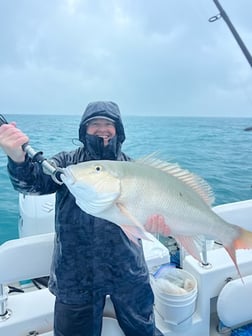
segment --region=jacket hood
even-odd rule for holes
[[[84,112],[80,123],[79,130],[79,140],[83,143],[85,143],[86,131],[86,124],[89,119],[96,117],[105,117],[111,119],[115,122],[116,133],[118,141],[121,145],[124,142],[125,138],[124,126],[123,125],[119,108],[117,104],[113,102],[109,101],[96,101],[98,102],[93,102],[89,103]]]

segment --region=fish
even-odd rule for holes
[[[138,239],[150,239],[146,234],[145,225],[149,218],[157,214],[163,217],[165,225],[169,227],[169,235],[175,238],[185,249],[191,255],[198,260],[201,260],[198,242],[203,239],[212,239],[222,243],[233,261],[238,272],[241,277],[235,254],[237,249],[252,249],[252,232],[246,230],[237,225],[228,222],[223,219],[212,210],[212,204],[214,200],[214,194],[209,184],[201,177],[181,167],[177,164],[166,162],[151,155],[135,161],[121,161],[99,160],[80,163],[63,168],[61,177],[63,182],[75,198],[76,203],[82,210],[91,215],[105,219],[118,225],[133,242],[137,243]]]

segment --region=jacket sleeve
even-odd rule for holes
[[[8,158],[8,163],[7,167],[10,179],[14,189],[24,194],[36,194],[40,195],[45,194],[49,194],[54,192],[58,189],[60,185],[53,181],[50,175],[45,174],[40,163],[34,162],[26,155],[25,161],[22,163],[17,163]],[[57,163],[60,162],[59,158]]]

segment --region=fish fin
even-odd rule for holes
[[[138,240],[138,239],[142,239],[152,241],[144,232],[139,230],[139,228],[134,226],[128,225],[120,225],[121,228],[128,238],[132,241],[137,245],[141,245],[140,244]]]
[[[252,232],[250,231],[248,231],[242,228],[240,228],[240,233],[239,237],[235,240],[234,241],[234,246],[236,250],[239,249],[252,249]]]
[[[127,225],[120,225],[120,227],[125,234],[128,238],[130,240],[137,245],[140,246],[139,239],[138,241],[139,237],[138,239],[134,233],[133,235],[133,232],[127,228]]]
[[[240,228],[240,235],[229,245],[225,245],[224,243],[224,246],[234,263],[238,273],[242,281],[243,281],[243,279],[239,269],[236,257],[236,255],[235,251],[238,249],[252,249],[252,232],[246,230],[242,228]]]
[[[171,233],[171,231],[170,227],[166,224],[165,219],[162,215],[156,214],[152,214],[154,215],[149,216],[145,225],[144,226],[145,230],[151,233],[157,233],[163,235],[164,237],[168,237]]]
[[[142,158],[137,160],[138,163],[151,166],[158,169],[162,170],[162,171],[175,177],[183,182],[190,187],[197,193],[198,193],[205,202],[207,204],[210,206],[214,203],[214,195],[212,190],[208,183],[204,179],[197,175],[188,171],[188,170],[181,168],[178,164],[174,163],[170,163],[157,159],[155,153]]]
[[[134,225],[140,229],[140,231],[144,231],[143,226],[139,222],[128,210],[122,203],[118,202],[117,201],[116,205],[119,209],[122,214],[123,212],[123,215],[127,217]]]
[[[235,249],[235,248],[233,244],[230,246],[224,246],[226,250],[231,258],[234,264],[238,274],[242,281],[243,282],[244,282],[238,265],[236,256]]]
[[[120,226],[128,237],[133,241],[135,242],[135,239],[132,239],[132,237],[139,238],[147,240],[152,240],[144,233],[146,232],[143,227],[139,222],[128,210],[122,203],[117,202],[116,205],[119,209],[134,225],[135,226],[129,225],[120,225]]]
[[[197,243],[199,239],[198,237],[194,237],[179,235],[174,236],[174,237],[185,249],[185,250],[197,260],[200,262],[202,261],[198,247],[196,241]]]

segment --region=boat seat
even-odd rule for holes
[[[0,335],[9,335],[13,336],[28,335],[31,331],[36,331],[40,334],[47,333],[53,328],[54,297],[47,288],[41,289],[30,289],[22,293],[7,295],[5,286],[16,283],[22,280],[26,280],[43,277],[49,275],[54,243],[54,233],[43,234],[11,240],[6,242],[0,246],[0,304],[1,316],[10,316],[3,319],[0,323]]]
[[[7,241],[0,246],[0,284],[8,284],[23,280],[37,278],[49,275],[52,256],[53,251],[54,233],[49,233],[45,234],[37,235]]]
[[[224,286],[219,295],[217,301],[217,310],[218,316],[222,324],[223,324],[227,327],[232,327],[240,325],[244,325],[252,321],[252,307],[251,303],[252,301],[252,274],[243,278],[243,283],[240,278],[229,282]]]
[[[24,293],[9,295],[7,304],[7,308],[11,311],[11,316],[6,321],[1,321],[0,326],[0,335],[10,335],[12,336],[29,335],[30,332],[35,331],[39,332],[39,335],[49,331],[53,329],[53,321],[54,305],[55,297],[51,294],[47,288],[43,289],[30,291]]]

